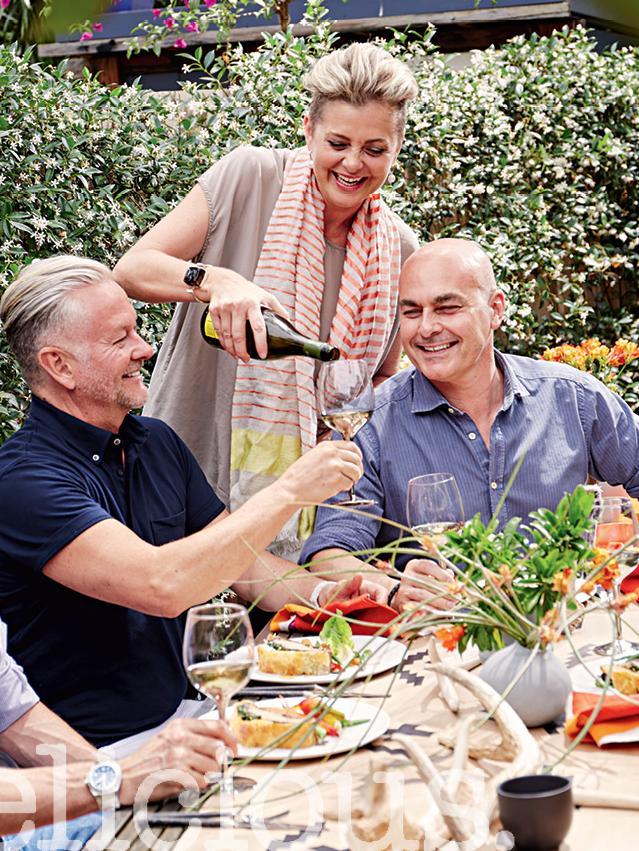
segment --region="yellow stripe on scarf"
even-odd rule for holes
[[[267,432],[261,432],[249,429],[233,429],[231,443],[231,454],[230,465],[232,469],[255,474],[278,477],[288,469],[301,455],[301,437]]]

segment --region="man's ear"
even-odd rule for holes
[[[496,289],[491,298],[490,304],[492,312],[491,327],[494,330],[500,327],[501,323],[502,323],[505,310],[505,295],[500,291]]]
[[[68,390],[73,390],[76,385],[76,381],[74,373],[74,358],[72,354],[64,350],[52,346],[44,347],[38,352],[38,360],[41,367],[49,376],[53,381],[61,385]]]

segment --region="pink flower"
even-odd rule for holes
[[[174,42],[173,47],[183,49],[187,47],[187,43],[184,39],[180,38],[179,38]]]
[[[152,14],[154,18],[158,18],[163,12],[163,10],[154,8],[152,11]]]
[[[103,25],[101,22],[97,22],[92,25],[92,29],[96,32],[102,32],[103,30]]]
[[[193,21],[194,22],[190,22],[185,26],[186,31],[193,32],[199,32],[199,26],[197,22]]]
[[[164,23],[166,27],[170,29],[174,26],[175,20],[170,16],[165,19]]]
[[[204,5],[208,8],[210,8],[216,4],[217,0],[204,0]]]
[[[1,7],[3,10],[7,8],[10,4],[11,0],[1,0]]]
[[[186,9],[190,11],[190,5],[189,0],[184,0],[184,5]]]
[[[81,42],[87,41],[92,39],[93,37],[93,33],[88,31],[86,31],[81,34],[80,39]]]

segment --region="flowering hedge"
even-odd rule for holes
[[[432,33],[413,41],[400,34],[388,42],[388,48],[413,64],[421,92],[408,120],[406,142],[387,198],[425,241],[441,234],[473,236],[491,253],[499,280],[511,299],[502,342],[510,350],[537,356],[547,347],[588,337],[637,339],[639,330],[637,260],[639,240],[639,52],[626,48],[599,54],[585,32],[579,29],[544,38],[515,38],[502,49],[477,52],[470,67],[454,72],[429,44]],[[92,78],[73,79],[61,69],[46,70],[10,49],[0,49],[0,228],[0,285],[6,285],[20,265],[34,257],[63,252],[82,252],[112,265],[137,236],[157,220],[193,185],[194,178],[225,152],[242,143],[291,146],[301,142],[301,120],[307,100],[300,79],[310,61],[330,48],[334,37],[323,27],[305,41],[282,33],[267,37],[262,50],[245,55],[240,46],[224,55],[225,86],[219,84],[220,63],[213,53],[198,55],[201,70],[209,73],[207,90],[187,85],[188,98],[162,96],[132,86],[108,91]],[[25,408],[25,394],[9,354],[1,348],[0,439],[13,431]],[[145,306],[141,312],[148,335],[160,341],[170,310],[162,306]]]

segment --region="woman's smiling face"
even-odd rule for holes
[[[399,153],[402,140],[398,130],[397,109],[381,101],[371,101],[359,107],[342,100],[328,101],[323,108],[319,119],[312,125],[307,115],[304,124],[307,143],[312,156],[314,173],[326,205],[326,213],[349,214],[354,215],[366,198],[378,190],[384,182]]]

